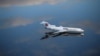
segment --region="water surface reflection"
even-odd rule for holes
[[[54,34],[54,32],[45,32],[45,35],[39,40],[47,39],[51,37],[54,38],[54,37],[63,36],[73,36],[82,37],[83,36],[82,33],[68,33],[64,32],[62,33]]]

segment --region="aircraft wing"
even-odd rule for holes
[[[66,33],[66,30],[61,30],[63,31],[59,31],[52,33],[55,35],[53,37],[59,36]]]
[[[56,33],[53,37],[59,36],[67,33],[65,32],[58,32],[60,33]]]

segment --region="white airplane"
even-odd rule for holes
[[[52,25],[45,21],[43,21],[39,24],[43,24],[46,29],[48,29],[53,30],[53,34],[61,34],[59,35],[68,33],[71,34],[69,33],[74,34],[79,34],[83,36],[84,34],[84,30],[80,28],[67,27],[60,26],[58,27],[54,25]]]

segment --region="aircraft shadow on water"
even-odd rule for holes
[[[84,36],[80,33],[69,33],[65,32],[56,34],[53,33],[55,32],[45,32],[45,34],[40,40],[48,39],[48,38],[52,37],[52,38],[60,36],[72,36],[80,37]]]

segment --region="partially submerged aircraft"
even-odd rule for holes
[[[50,32],[46,33],[46,34],[58,36],[59,35],[65,35],[65,36],[69,34],[74,34],[74,35],[78,34],[82,36],[84,35],[84,30],[80,28],[67,27],[59,26],[58,27],[54,25],[52,25],[45,21],[43,21],[39,24],[43,24],[46,30],[47,29],[52,30],[52,32]]]

